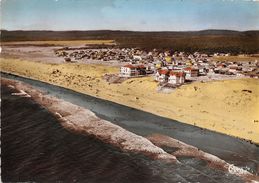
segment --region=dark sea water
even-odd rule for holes
[[[101,182],[135,183],[142,182],[153,183],[166,182],[218,182],[222,183],[237,182],[242,182],[239,178],[220,171],[208,168],[205,162],[191,158],[186,157],[180,158],[181,164],[175,164],[152,160],[140,154],[126,153],[120,150],[91,137],[72,133],[64,129],[54,117],[45,109],[32,100],[33,99],[10,95],[15,90],[2,86],[1,89],[1,129],[1,154],[2,168],[1,177],[3,182]]]
[[[121,151],[99,141],[91,137],[74,134],[64,129],[54,117],[46,110],[30,99],[16,96],[11,96],[11,90],[2,86],[2,135],[1,139],[2,143],[2,180],[7,182],[28,181],[41,181],[48,182],[62,180],[68,182],[132,182],[136,181],[143,182],[161,182],[160,176],[153,173],[153,170],[144,162],[148,160],[142,157],[121,152]]]

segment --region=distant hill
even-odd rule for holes
[[[215,52],[247,53],[259,53],[259,31],[246,31],[242,32],[229,30],[209,30],[197,31],[175,32],[168,31],[162,32],[146,32],[124,31],[97,30],[95,31],[19,31],[13,31],[1,30],[1,41],[27,41],[50,40],[64,40],[105,39],[111,39],[115,40],[119,47],[139,47],[147,49],[151,49],[155,48],[160,49],[172,49],[178,51],[189,51],[187,52],[201,51],[210,53]]]

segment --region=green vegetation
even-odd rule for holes
[[[237,31],[221,30],[190,31],[188,32],[143,32],[121,31],[111,31],[107,30],[93,31],[9,31],[3,30],[1,36],[1,41],[34,41],[77,40],[115,40],[118,47],[138,47],[150,50],[154,48],[161,49],[174,49],[174,51],[181,51],[192,52],[199,51],[209,53],[219,52],[236,54],[241,53],[245,53],[249,54],[254,53],[258,53],[259,47],[259,31],[249,31],[241,32]]]

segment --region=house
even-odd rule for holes
[[[170,75],[168,79],[168,83],[172,84],[176,84],[179,85],[184,83],[185,82],[185,78],[186,74],[183,72],[179,72],[171,71],[169,75]]]
[[[159,81],[160,74],[158,70],[154,76],[154,79],[157,81]]]
[[[136,65],[137,75],[146,75],[147,71],[146,73],[146,66],[142,65],[138,65],[137,67]]]
[[[228,68],[222,68],[219,70],[219,74],[227,74],[229,70]]]
[[[129,77],[141,75],[146,75],[147,73],[147,67],[144,65],[136,65],[129,64],[122,66],[120,69],[120,76],[125,77]]]
[[[236,64],[232,64],[227,67],[230,69],[237,70],[238,69],[238,65]]]
[[[199,73],[199,75],[204,76],[206,75],[209,69],[208,69],[204,66],[200,66],[198,67]]]
[[[155,80],[159,82],[167,82],[168,80],[169,74],[169,70],[165,69],[160,69],[162,70],[158,70],[155,75]]]
[[[156,69],[160,69],[162,67],[162,63],[159,61],[155,62],[154,64],[156,68]]]
[[[237,70],[235,69],[229,69],[228,71],[228,75],[236,75],[237,74]]]
[[[195,68],[190,67],[186,67],[185,69],[184,67],[184,71],[186,74],[186,79],[191,79],[193,77],[198,77],[199,73],[199,70]]]
[[[142,57],[138,55],[133,55],[133,60],[136,61],[141,61],[142,59]]]
[[[165,58],[166,64],[172,64],[172,57],[170,56],[166,56]]]
[[[122,66],[120,69],[120,75],[123,77],[129,77],[134,76],[138,74],[137,67],[131,64],[129,64]]]
[[[227,67],[229,68],[228,73],[230,75],[236,75],[237,73],[237,71],[239,67],[237,64],[232,64]]]

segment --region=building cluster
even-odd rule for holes
[[[117,48],[106,48],[104,49],[92,49],[76,50],[72,50],[64,49],[56,50],[55,53],[57,56],[66,58],[68,57],[72,59],[78,60],[85,59],[97,60],[104,61],[114,61],[114,60],[122,62],[130,62],[139,61],[143,59],[147,61],[152,61],[150,53],[148,56],[148,52],[139,49],[131,48],[121,48],[123,49]]]
[[[229,62],[223,61],[225,62],[216,63],[214,68],[213,69],[214,72],[218,74],[236,75],[246,75],[252,77],[256,75],[257,74],[259,74],[259,69],[258,71],[259,66],[259,62],[258,61],[254,62]]]
[[[228,61],[220,62],[212,61],[212,57],[221,56],[224,54],[216,53],[212,55],[196,52],[192,54],[188,54],[184,52],[175,52],[171,50],[161,51],[154,49],[150,51],[134,48],[109,48],[93,49],[87,48],[89,49],[64,49],[56,50],[55,53],[57,56],[64,57],[65,61],[78,60],[84,59],[104,61],[110,61],[125,62],[125,65],[120,68],[120,77],[135,77],[153,74],[156,81],[162,83],[166,83],[180,85],[189,80],[194,80],[201,76],[205,76],[209,74],[234,75],[246,75],[258,78],[259,74],[258,68],[259,64],[258,62],[232,62]],[[225,54],[223,56],[227,56],[230,54]]]
[[[259,74],[259,62],[226,62],[228,61],[220,62],[212,61],[210,56],[206,54],[201,54],[197,52],[193,54],[187,54],[183,52],[178,52],[170,53],[169,51],[157,54],[155,58],[152,54],[150,54],[153,61],[146,61],[143,59],[135,64],[128,64],[121,67],[120,71],[120,75],[126,77],[135,77],[141,75],[149,74],[154,73],[154,79],[160,83],[166,83],[174,85],[181,85],[188,81],[192,81],[197,80],[200,76],[204,76],[216,74],[221,75],[231,75],[242,76],[246,75],[256,77],[258,78]],[[142,71],[139,73],[140,62]]]
[[[154,79],[160,83],[166,83],[174,85],[179,85],[184,84],[186,80],[194,78],[199,76],[199,70],[195,68],[191,67],[179,67],[171,65],[172,66],[158,68],[155,66],[150,64],[146,65],[130,64],[129,64],[122,66],[120,69],[120,76],[123,77],[133,77],[142,76],[150,74],[154,74]]]

